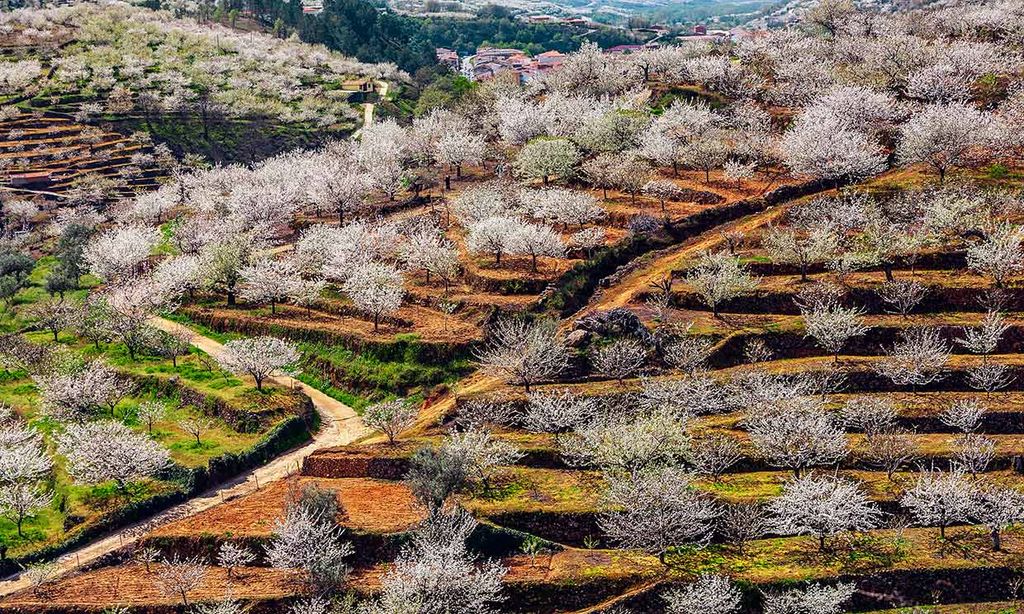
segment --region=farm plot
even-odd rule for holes
[[[0,180],[15,192],[30,196],[37,193],[49,193],[86,202],[99,202],[106,198],[130,197],[155,188],[166,175],[173,159],[165,148],[155,148],[146,134],[138,133],[129,137],[77,122],[69,115],[42,111],[30,113],[7,113],[0,126]]]

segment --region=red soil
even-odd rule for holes
[[[347,528],[363,532],[392,533],[406,531],[424,518],[421,511],[416,508],[411,492],[400,483],[358,478],[328,479],[324,478],[298,477],[274,483],[255,493],[232,500],[191,517],[160,527],[150,537],[184,537],[205,534],[219,535],[229,533],[234,537],[257,538],[269,536],[277,519],[283,515],[289,497],[307,485],[313,484],[336,493],[343,512],[338,521]]]

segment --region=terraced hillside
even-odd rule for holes
[[[125,200],[57,174],[72,203],[4,203],[0,367],[0,568],[28,567],[0,582],[0,612],[354,613],[839,614],[843,612],[1013,611],[1024,596],[1024,308],[1024,139],[1024,66],[1017,58],[1024,6],[1007,0],[998,9],[942,4],[878,14],[831,2],[808,12],[800,28],[718,45],[670,45],[619,56],[588,45],[526,85],[505,76],[416,105],[421,114],[402,122],[370,113],[352,140],[330,140],[345,107],[334,95],[343,68],[373,79],[375,70],[290,41],[247,39],[226,29],[139,8],[78,6],[0,14],[11,38],[89,41],[50,49],[44,60],[20,56],[0,65],[7,87],[27,79],[37,100],[71,90],[103,101],[76,109],[91,123],[115,108],[190,114],[205,143],[234,148],[211,118],[264,110],[318,143],[243,164],[206,165],[153,148],[174,173],[152,189]],[[11,150],[56,141],[28,124],[6,130]],[[271,99],[248,95],[264,75],[257,51],[273,69]],[[121,147],[134,167],[149,154],[136,136]],[[57,115],[16,116],[8,107],[7,121],[61,124]],[[128,30],[146,35],[144,46],[103,35]]]
[[[337,519],[354,548],[347,587],[363,595],[375,595],[408,533],[424,516],[405,478],[422,448],[445,449],[457,424],[514,450],[453,498],[480,522],[472,541],[484,556],[499,558],[505,567],[503,612],[524,612],[660,611],[662,594],[705,573],[724,574],[739,583],[747,600],[806,581],[848,582],[855,586],[849,612],[973,602],[947,611],[1002,612],[1016,595],[1023,549],[1016,527],[1001,531],[1001,549],[993,550],[990,530],[971,515],[950,519],[948,530],[915,516],[905,499],[928,471],[962,480],[967,488],[1017,488],[1024,446],[1021,392],[1020,326],[1010,276],[996,293],[990,280],[966,270],[966,250],[975,244],[956,240],[845,275],[810,265],[806,278],[763,241],[766,234],[791,224],[803,206],[849,201],[822,186],[817,193],[734,218],[709,207],[715,221],[607,279],[587,306],[562,323],[577,345],[567,375],[532,388],[529,394],[481,375],[459,385],[454,396],[427,404],[419,423],[392,445],[376,437],[354,446],[316,452],[305,460],[301,476],[155,530],[143,542],[167,555],[213,558],[225,542],[261,551],[299,492],[313,485],[336,495],[341,510]],[[689,488],[717,505],[722,518],[742,517],[749,534],[723,521],[705,546],[676,544],[624,549],[606,530],[614,508],[606,493],[617,471],[656,466],[676,457],[698,472]],[[787,536],[772,524],[773,503],[795,485],[794,467],[802,478],[852,484],[881,515],[870,530],[849,532],[836,525],[820,535]],[[12,611],[91,605],[98,609],[120,603],[170,608],[178,600],[154,588],[145,568],[127,553],[122,567],[103,567],[49,587],[42,598],[29,590],[4,599],[3,608]],[[226,591],[266,612],[304,593],[301,583],[272,569],[261,556],[234,575],[213,567],[191,598],[214,599]],[[760,276],[757,288],[722,304],[716,317],[694,293],[692,267],[707,250],[729,249],[730,241],[737,256]],[[751,422],[761,405],[783,414],[797,398],[802,412],[817,412],[845,437],[842,451],[830,457],[807,442],[821,434],[805,424],[780,453]],[[854,307],[863,331],[833,355],[806,334],[816,295]],[[920,369],[928,381],[894,380],[880,364],[892,360],[903,333],[936,330],[943,359]],[[596,368],[601,350],[627,338],[639,340],[672,334],[618,381]],[[888,268],[894,280],[926,286],[924,297],[903,316],[878,296]],[[985,328],[993,313],[1001,314],[1001,335],[994,347],[977,355],[955,342]],[[963,435],[949,407],[976,404],[985,410]],[[584,427],[560,427],[578,411],[613,411],[613,416]],[[977,368],[999,364],[1002,375],[993,390],[978,389]],[[673,367],[673,342],[699,347],[692,365]],[[891,176],[852,189],[858,194],[879,193]],[[666,289],[672,293],[667,303],[651,296]],[[680,338],[678,323],[693,322]],[[883,407],[876,415],[857,407]],[[668,274],[672,288],[656,282]]]
[[[12,191],[23,194],[46,192],[67,197],[72,192],[98,186],[106,198],[130,197],[156,188],[162,179],[166,177],[169,153],[159,154],[149,139],[140,134],[131,137],[76,122],[72,116],[54,112],[19,113],[1,122],[0,127],[4,139],[0,144],[0,180]]]

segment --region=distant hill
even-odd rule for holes
[[[623,25],[639,21],[667,24],[682,24],[713,20],[729,25],[743,23],[758,16],[764,11],[786,3],[776,0],[433,0],[389,0],[389,4],[397,10],[413,14],[437,13],[454,14],[472,14],[486,5],[499,5],[533,15],[541,14],[563,17],[585,17],[603,23]]]

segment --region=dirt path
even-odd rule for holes
[[[282,375],[276,375],[270,379],[279,386],[300,389],[310,397],[321,417],[321,427],[309,442],[274,459],[265,465],[249,471],[231,480],[152,517],[133,524],[70,552],[55,561],[61,575],[72,571],[101,557],[133,543],[156,527],[166,523],[196,514],[228,500],[250,493],[267,484],[284,478],[298,471],[305,457],[319,449],[349,444],[371,433],[352,408],[293,378]],[[223,352],[223,346],[216,341],[196,334],[182,325],[162,318],[154,318],[151,322],[155,327],[167,331],[188,330],[193,336],[192,345],[215,358]],[[15,575],[0,582],[0,595],[7,595],[30,586],[28,581]]]
[[[376,103],[364,103],[364,110],[363,126],[353,134],[353,139],[358,138],[365,127],[374,123]],[[385,101],[390,89],[390,84],[385,81],[377,81],[379,97],[379,101]]]
[[[739,219],[703,233],[696,237],[655,254],[655,260],[628,274],[614,286],[604,290],[586,306],[567,320],[571,321],[587,313],[627,306],[639,292],[647,289],[650,284],[660,281],[683,261],[696,255],[703,251],[711,249],[723,242],[719,234],[730,229],[746,233],[761,227],[778,217],[785,211],[785,207],[780,205]]]

